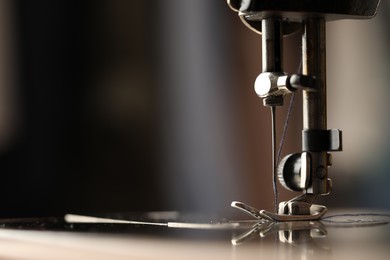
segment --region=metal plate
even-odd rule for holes
[[[270,222],[252,221],[235,221],[224,219],[216,222],[211,220],[215,217],[192,214],[180,214],[176,212],[153,212],[138,214],[112,214],[105,216],[81,216],[69,215],[65,218],[27,219],[16,219],[0,220],[0,258],[10,259],[98,259],[246,259],[388,259],[389,253],[390,227],[388,223],[390,216],[387,212],[355,211],[349,210],[345,212],[333,212],[321,221]]]

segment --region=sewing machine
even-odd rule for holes
[[[367,19],[375,17],[380,0],[322,0],[318,1],[302,0],[291,1],[285,0],[228,0],[229,6],[238,13],[240,19],[246,26],[257,33],[261,34],[262,42],[262,71],[255,81],[254,87],[257,95],[263,99],[264,106],[271,108],[272,122],[272,159],[275,196],[275,213],[257,209],[237,201],[232,202],[232,207],[239,209],[258,219],[277,221],[315,220],[321,218],[328,210],[325,206],[313,204],[317,197],[331,193],[332,183],[328,175],[328,169],[332,164],[332,156],[329,152],[342,151],[342,132],[337,129],[327,129],[326,65],[326,21],[342,19]],[[278,158],[280,153],[276,148],[275,111],[277,107],[283,106],[284,96],[296,92],[302,92],[303,98],[303,114],[302,151],[294,154],[287,155],[282,159]],[[283,37],[298,31],[302,36],[302,71],[297,74],[285,74],[283,68]],[[281,202],[277,207],[277,179],[284,188],[303,193],[289,201]]]
[[[255,92],[263,99],[265,107],[270,107],[272,123],[273,163],[274,186],[278,178],[283,187],[303,194],[277,205],[275,212],[259,210],[240,202],[233,202],[232,206],[254,216],[255,220],[230,220],[226,218],[216,219],[207,217],[199,219],[196,214],[187,215],[175,212],[118,213],[87,216],[68,214],[64,216],[34,219],[2,219],[0,233],[1,256],[16,259],[56,259],[59,255],[63,259],[139,259],[170,259],[174,258],[197,259],[287,259],[330,258],[345,259],[366,259],[370,257],[377,259],[387,259],[390,253],[389,244],[389,214],[346,211],[324,217],[327,207],[314,204],[317,197],[331,192],[332,185],[328,175],[328,168],[333,164],[330,152],[342,150],[341,130],[327,130],[325,20],[352,18],[370,18],[375,15],[380,0],[228,0],[230,7],[237,12],[246,26],[262,35],[263,59],[263,68],[255,83]],[[303,93],[303,116],[302,151],[280,159],[276,146],[275,110],[283,105],[285,96]],[[302,70],[294,74],[286,74],[283,69],[283,37],[293,33],[302,33]]]

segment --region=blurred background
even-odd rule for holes
[[[0,199],[0,217],[43,216],[67,213],[89,213],[157,210],[177,210],[211,212],[230,210],[231,200],[241,200],[259,208],[271,210],[273,205],[271,166],[270,113],[253,91],[253,83],[261,69],[261,38],[243,25],[235,13],[228,8],[226,1],[192,0],[128,1],[122,0],[48,1],[0,0]],[[328,126],[344,130],[344,152],[334,154],[334,164],[329,175],[334,184],[334,192],[322,202],[332,207],[390,208],[389,196],[390,112],[390,32],[388,28],[390,13],[390,2],[382,1],[378,16],[370,21],[340,21],[328,23]],[[301,103],[297,94],[283,154],[300,151]],[[300,34],[285,38],[285,71],[298,72],[300,61]],[[285,107],[278,111],[278,133],[280,137],[286,111]],[[281,189],[280,200],[297,195]]]

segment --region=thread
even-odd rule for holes
[[[281,159],[281,155],[283,147],[285,140],[289,122],[289,120],[291,117],[292,112],[295,99],[295,93],[292,93],[290,101],[289,106],[284,124],[281,139],[279,145],[277,156],[277,164],[279,164]]]
[[[288,109],[283,127],[283,130],[278,149],[277,154],[276,156],[275,153],[275,141],[274,141],[276,133],[275,132],[275,118],[276,114],[275,109],[271,109],[272,117],[272,126],[273,150],[273,183],[274,197],[275,211],[277,214],[278,210],[278,201],[279,193],[278,195],[277,176],[277,165],[280,163],[282,150],[285,142],[286,136],[287,131],[293,108],[293,106],[295,102],[295,93],[294,91],[291,95],[290,101]],[[302,67],[302,61],[301,59],[298,69],[298,73],[301,73]]]
[[[390,214],[382,213],[347,213],[345,214],[339,214],[328,216],[321,218],[321,222],[323,222],[327,223],[331,225],[354,226],[377,225],[382,224],[389,224]],[[387,218],[388,219],[383,219],[383,218]]]

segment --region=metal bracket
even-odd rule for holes
[[[302,150],[305,151],[317,152],[328,151],[342,151],[342,133],[339,129],[323,130],[309,129],[311,130],[302,130]]]
[[[321,205],[311,204],[309,208],[310,214],[297,215],[285,214],[278,214],[274,213],[264,210],[259,210],[242,202],[234,201],[231,204],[232,207],[237,209],[259,220],[284,222],[289,221],[297,221],[318,220],[325,215],[327,211],[326,207]],[[294,205],[290,200],[290,206]]]

